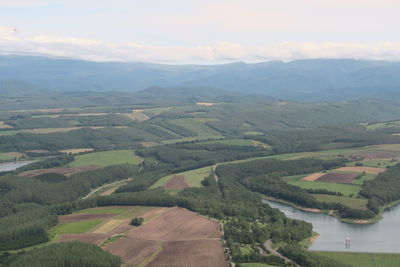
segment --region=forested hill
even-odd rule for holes
[[[263,94],[276,98],[303,101],[332,101],[351,100],[365,98],[384,99],[400,99],[400,63],[343,59],[333,60],[304,60],[289,62],[267,62],[254,64],[238,63],[219,65],[168,65],[132,62],[128,63],[120,62],[92,62],[79,60],[53,59],[42,57],[14,56],[0,56],[0,95],[7,95],[13,88],[26,93],[39,90],[72,91],[104,91],[136,92],[152,86],[169,87],[183,86],[187,88],[194,87],[211,87],[234,92]]]

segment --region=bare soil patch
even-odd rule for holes
[[[354,181],[359,175],[360,174],[348,173],[327,173],[315,181],[322,182],[343,183],[350,183]]]
[[[148,257],[160,249],[160,241],[145,240],[141,240],[132,238],[121,238],[107,246],[105,249],[106,250],[115,255],[120,256],[125,264],[134,266],[139,264],[145,260]],[[162,265],[166,267],[166,264]]]
[[[108,233],[109,236],[117,235],[126,233],[127,232],[131,230],[132,230],[133,226],[129,224],[129,221],[127,220],[110,231]]]
[[[327,173],[314,173],[312,174],[311,174],[301,179],[301,180],[306,181],[314,181],[318,179]]]
[[[219,223],[206,218],[184,209],[180,208],[172,208],[138,228],[133,230],[129,235],[135,237],[143,239],[172,241],[185,240],[203,239],[220,237]]]
[[[47,113],[59,113],[64,111],[66,109],[62,108],[54,108],[52,109],[43,109],[37,110],[38,112]]]
[[[132,113],[121,113],[124,115],[133,120],[135,120],[140,122],[145,121],[150,119],[150,117],[145,114],[141,111],[133,110]]]
[[[173,176],[164,186],[164,188],[169,189],[181,190],[189,187],[190,186],[186,183],[185,178],[184,176]]]
[[[98,220],[109,219],[117,215],[113,214],[105,214],[101,213],[103,214],[73,214],[57,216],[60,224],[64,223],[77,222],[89,220]]]
[[[207,267],[211,266],[216,267],[227,267],[228,263],[225,261],[225,257],[221,241],[217,239],[210,239],[206,240],[175,241],[165,242],[163,251],[145,267],[179,266],[202,267]]]
[[[107,235],[103,234],[89,233],[82,233],[78,234],[64,234],[59,237],[58,242],[68,242],[77,241],[81,242],[94,244],[98,245],[105,241],[107,239]]]
[[[0,121],[0,129],[13,128],[12,126],[8,125],[3,121]]]
[[[28,177],[34,177],[42,174],[51,173],[56,173],[66,175],[86,171],[99,169],[101,167],[95,166],[82,166],[80,167],[74,167],[58,168],[44,169],[32,170],[21,173],[19,176]]]
[[[61,150],[59,151],[63,153],[67,153],[76,154],[86,152],[90,152],[94,150],[93,148],[75,148],[77,149],[71,149]]]
[[[356,172],[363,173],[363,172],[371,174],[378,174],[385,171],[387,169],[383,168],[366,167],[360,166],[355,166],[353,167],[342,167],[335,170],[336,171],[343,171]]]
[[[161,144],[160,143],[154,142],[141,142],[140,144],[144,147],[146,148],[151,147],[157,146]]]

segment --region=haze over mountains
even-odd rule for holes
[[[400,62],[369,61],[346,59],[337,59],[301,60],[289,62],[266,62],[254,64],[237,63],[218,65],[168,65],[134,62],[130,63],[120,62],[93,62],[77,60],[27,56],[0,56],[0,95],[5,96],[13,96],[21,94],[30,94],[46,90],[58,92],[73,91],[84,91],[107,92],[113,91],[126,92],[138,92],[150,87],[162,87],[177,88],[182,93],[193,93],[200,92],[204,87],[215,88],[220,96],[225,91],[228,95],[255,94],[260,94],[278,99],[284,99],[302,101],[336,101],[366,99],[381,99],[400,100]],[[206,94],[212,93],[212,89],[208,89]],[[156,92],[163,92],[160,88]]]

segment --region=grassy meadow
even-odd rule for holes
[[[141,160],[138,156],[136,156],[133,150],[113,150],[109,151],[95,152],[76,156],[74,161],[69,164],[71,167],[88,166],[90,165],[102,167],[127,163],[132,164],[139,164]]]

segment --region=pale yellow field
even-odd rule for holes
[[[90,152],[94,150],[93,148],[75,148],[77,149],[72,149],[60,150],[60,152],[65,153],[77,154],[79,153],[86,152]]]
[[[5,124],[5,122],[4,121],[0,121],[0,129],[13,128],[12,126]]]
[[[301,179],[301,180],[306,181],[314,181],[321,177],[322,176],[326,174],[327,173],[314,173],[312,174],[307,176]]]
[[[133,120],[138,121],[140,122],[145,121],[150,119],[150,117],[145,114],[144,114],[142,110],[134,110],[130,113],[122,113],[122,115],[124,115]]]

